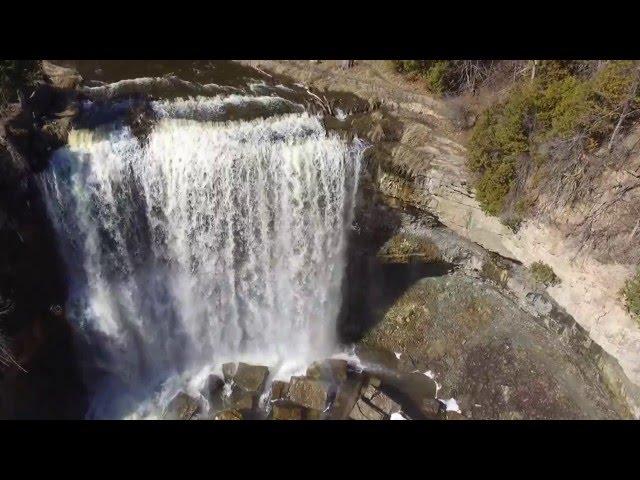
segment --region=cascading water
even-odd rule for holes
[[[49,169],[42,174],[42,187],[70,275],[69,317],[81,327],[92,355],[92,417],[109,417],[133,414],[149,415],[151,403],[158,406],[179,387],[195,390],[205,375],[227,361],[248,361],[283,369],[300,367],[331,354],[335,348],[335,322],[340,306],[347,230],[351,224],[362,146],[349,144],[324,129],[318,117],[302,112],[245,121],[202,121],[224,115],[224,99],[218,98],[156,102],[154,106],[160,119],[142,146],[127,126],[72,131],[68,146],[54,153]],[[272,97],[246,97],[247,102],[274,103]],[[235,106],[246,100],[234,95]]]

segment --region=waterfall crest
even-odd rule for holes
[[[69,317],[81,328],[93,353],[93,367],[102,373],[93,387],[94,405],[90,417],[121,415],[172,378],[191,379],[191,387],[226,361],[250,361],[270,365],[306,365],[309,361],[331,354],[335,346],[335,322],[340,307],[347,232],[351,224],[362,149],[326,132],[319,118],[303,112],[244,121],[200,121],[208,111],[220,112],[220,99],[162,103],[162,116],[142,146],[125,125],[101,130],[76,130],[71,133],[68,146],[55,152],[49,169],[42,174],[42,188],[70,276]],[[185,115],[185,105],[202,113]]]

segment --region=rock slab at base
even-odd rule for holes
[[[385,415],[374,407],[368,404],[364,399],[360,398],[356,403],[350,414],[349,418],[353,420],[383,420],[386,418]]]
[[[323,381],[311,379],[304,377],[292,377],[287,397],[291,402],[313,410],[324,411],[328,400],[330,387],[328,383]]]
[[[233,376],[233,381],[236,386],[246,391],[260,393],[263,391],[270,370],[265,366],[252,365],[240,362]]]
[[[304,409],[300,406],[289,404],[275,404],[273,406],[271,415],[273,420],[302,420],[304,413]]]
[[[194,417],[199,411],[199,404],[197,400],[183,392],[179,392],[169,403],[162,417],[167,420],[188,420]]]
[[[228,409],[230,410],[225,410],[217,413],[214,418],[214,420],[242,420],[243,418],[242,414],[237,410],[233,409]]]

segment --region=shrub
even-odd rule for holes
[[[472,90],[489,75],[496,62],[488,60],[398,60],[394,62],[396,71],[424,81],[425,87],[431,92],[439,95],[460,93],[464,90]]]
[[[552,286],[557,285],[562,282],[550,266],[542,262],[538,261],[533,263],[529,268],[531,273],[533,277],[536,281],[545,285],[546,286]]]
[[[637,85],[637,63],[632,61],[610,61],[594,73],[582,61],[546,61],[541,63],[538,73],[533,82],[529,79],[516,85],[505,99],[484,112],[475,126],[468,147],[468,167],[479,174],[477,185],[478,199],[486,212],[495,215],[500,213],[517,174],[515,161],[525,152],[535,152],[542,143],[555,138],[570,138],[579,134],[584,135],[587,148],[597,148],[605,137],[610,136],[622,113],[624,104],[631,98],[632,106],[627,111],[636,111],[640,102],[640,92],[632,92],[633,87]],[[536,161],[539,167],[545,160],[537,157]]]
[[[469,155],[468,164],[472,171],[479,172],[481,176],[477,184],[477,197],[484,211],[492,215],[497,215],[502,210],[504,199],[509,192],[516,174],[516,164],[519,155],[527,152],[529,145],[526,125],[530,114],[532,105],[525,87],[518,92],[515,92],[506,102],[491,108],[481,116],[473,131],[468,148]]]
[[[450,80],[451,70],[451,62],[447,61],[433,61],[424,73],[427,89],[431,92],[441,95],[453,89]]]
[[[596,141],[600,141],[612,132],[620,116],[623,105],[629,97],[637,74],[635,61],[613,61],[607,63],[596,75],[592,83],[589,106],[590,134]],[[635,109],[640,103],[640,92],[636,89],[635,98],[631,98],[631,110]]]
[[[640,319],[640,269],[638,269],[637,273],[631,278],[626,281],[621,293],[627,309],[630,313]]]
[[[578,127],[584,123],[589,113],[589,88],[588,83],[580,80],[573,76],[570,76],[548,83],[545,89],[537,84],[532,101],[536,112],[537,125],[544,138],[555,137],[565,137],[575,132]]]

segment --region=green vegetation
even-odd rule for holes
[[[456,94],[467,89],[472,90],[484,79],[489,71],[488,67],[495,62],[490,61],[438,60],[393,60],[394,67],[397,71],[414,79],[423,81],[427,90],[437,95]]]
[[[584,149],[593,149],[598,147],[613,134],[617,124],[626,119],[627,113],[636,111],[640,105],[640,96],[638,90],[638,65],[631,61],[610,61],[594,73],[585,74],[585,68],[580,68],[580,62],[570,61],[549,61],[541,63],[537,76],[518,82],[504,100],[485,111],[475,126],[470,140],[468,165],[471,170],[478,173],[477,196],[484,210],[489,214],[498,215],[503,210],[505,199],[511,190],[517,175],[519,161],[530,161],[541,144],[554,140],[572,139],[583,140]],[[535,159],[538,165],[544,163],[544,159]]]
[[[550,266],[542,262],[538,261],[533,263],[529,268],[530,271],[533,277],[536,281],[545,285],[546,286],[553,286],[557,285],[562,282]]]
[[[0,60],[0,108],[11,102],[18,100],[20,95],[27,97],[31,92],[36,82],[40,77],[40,66],[38,61],[34,60]]]
[[[448,61],[414,60],[399,60],[395,62],[396,70],[401,73],[407,74],[411,77],[417,79],[423,79],[426,87],[430,92],[438,94],[443,94],[451,89],[450,81],[452,80],[452,62]]]
[[[640,269],[638,269],[637,273],[631,278],[627,280],[621,292],[624,301],[627,309],[629,312],[640,320]]]

